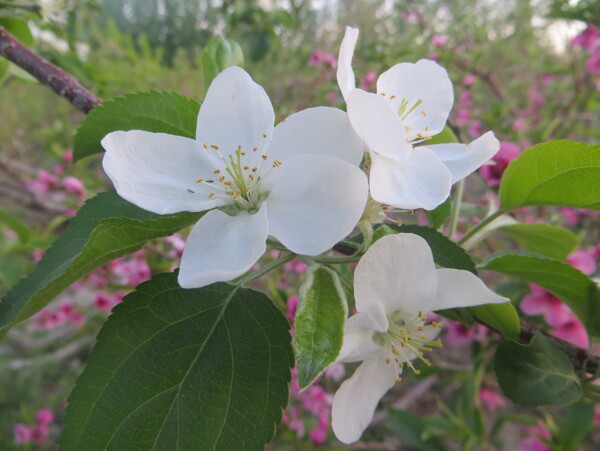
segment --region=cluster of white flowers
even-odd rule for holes
[[[320,107],[302,110],[274,127],[274,110],[266,93],[242,68],[229,67],[213,80],[198,114],[196,139],[137,130],[111,132],[101,142],[106,151],[102,165],[122,197],[144,209],[160,214],[208,211],[193,228],[185,246],[178,279],[183,288],[202,287],[218,281],[229,281],[246,273],[266,251],[266,240],[270,235],[295,254],[313,256],[321,254],[350,234],[362,216],[370,194],[375,201],[401,208],[434,208],[448,198],[452,184],[473,172],[499,150],[499,143],[490,131],[470,144],[427,144],[427,139],[443,130],[453,102],[452,84],[445,70],[431,60],[397,64],[379,77],[376,95],[356,88],[351,62],[359,30],[348,28],[339,54],[338,83],[346,101],[348,114],[336,108]],[[383,237],[369,248],[358,264],[354,278],[357,313],[348,320],[339,362],[365,361],[335,394],[332,426],[337,437],[346,444],[357,440],[369,423],[379,400],[400,376],[404,365],[413,368],[411,360],[418,358],[428,365],[423,353],[440,344],[435,339],[440,327],[427,322],[426,311],[508,301],[492,293],[477,277],[466,271],[435,268],[430,248],[422,238],[408,233]],[[360,166],[365,147],[370,157],[369,181]]]

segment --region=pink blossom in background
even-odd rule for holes
[[[526,434],[530,437],[520,442],[520,451],[551,451],[551,448],[540,439],[551,439],[551,435],[545,425],[540,421],[537,426],[526,427]]]
[[[438,62],[440,59],[439,55],[437,53],[433,52],[432,52],[427,55],[427,58],[433,61],[434,61]]]
[[[151,270],[143,255],[143,251],[139,251],[125,258],[120,258],[112,261],[108,265],[113,274],[119,277],[119,282],[124,285],[136,286],[150,278]]]
[[[36,416],[36,421],[40,424],[47,424],[45,425],[52,423],[54,420],[54,416],[53,412],[49,409],[41,409],[37,411]]]
[[[85,196],[85,190],[83,182],[79,178],[68,176],[63,179],[61,183],[63,187],[68,191],[74,193],[77,197],[82,198]]]
[[[292,296],[287,299],[287,304],[288,310],[287,308],[286,316],[291,320],[295,319],[296,312],[299,302],[299,298],[296,296]]]
[[[531,316],[538,315],[543,315],[546,321],[550,326],[555,327],[561,326],[570,320],[572,316],[571,311],[568,306],[561,301],[555,296],[543,288],[534,284],[529,284],[532,293],[522,298],[520,306],[522,311],[526,314]]]
[[[337,66],[337,56],[330,53],[326,53],[324,54],[323,55],[323,62],[328,65],[332,68],[336,68]]]
[[[333,399],[333,395],[326,392],[320,385],[313,384],[302,393],[302,397],[305,408],[315,416],[319,417],[324,415],[328,417]]]
[[[24,444],[28,443],[32,440],[33,436],[33,432],[32,428],[24,424],[19,424],[14,425],[13,432],[13,439],[15,444]]]
[[[329,91],[325,96],[327,101],[330,105],[334,105],[338,103],[339,99],[339,98],[338,94],[334,91]]]
[[[64,174],[64,169],[62,165],[57,163],[53,165],[53,173],[59,176],[63,174]]]
[[[525,131],[530,129],[530,126],[524,118],[518,117],[513,122],[512,129],[515,131]]]
[[[289,272],[293,272],[297,274],[301,274],[305,272],[307,270],[308,266],[307,264],[303,262],[298,259],[295,259],[285,265],[285,270]]]
[[[491,160],[496,164],[492,165],[485,165],[481,167],[479,172],[482,178],[486,181],[489,186],[499,186],[503,174],[510,162],[518,157],[521,153],[521,149],[519,145],[513,142],[501,141],[499,152]]]
[[[318,418],[317,423],[317,427],[310,430],[309,437],[312,442],[316,444],[320,444],[324,443],[327,439],[330,422],[329,415],[325,415],[327,416],[322,416]]]
[[[311,66],[316,66],[320,65],[323,61],[323,54],[320,50],[316,50],[311,53],[308,63]]]
[[[368,92],[374,92],[376,91],[376,87],[377,73],[374,71],[370,71],[364,77],[360,78],[359,84],[361,89]]]
[[[94,307],[95,307],[99,310],[107,310],[107,311],[111,310],[114,304],[109,296],[103,293],[97,293],[94,298],[93,303]]]
[[[595,249],[590,251],[579,249],[570,254],[565,261],[570,264],[584,273],[590,275],[596,271],[597,263],[596,258],[597,260]]]
[[[483,129],[481,121],[477,120],[473,121],[469,124],[468,132],[470,136],[471,137],[475,139],[483,134]]]
[[[567,322],[562,324],[551,331],[551,335],[583,348],[588,348],[589,344],[589,339],[586,331],[580,320],[573,315],[571,317]]]
[[[596,27],[592,24],[588,24],[586,29],[576,36],[571,40],[571,45],[575,47],[580,47],[587,50],[591,50],[598,46],[598,42],[600,39],[600,33]]]
[[[449,320],[445,320],[444,324],[446,331],[445,341],[451,345],[457,346],[471,343],[472,342],[482,342],[487,336],[487,328],[484,326],[479,324],[475,324],[469,327],[459,322]]]
[[[475,76],[471,74],[469,74],[462,78],[462,84],[465,88],[469,88],[473,86],[477,80]]]
[[[293,420],[289,422],[288,421],[288,425],[289,429],[297,431],[296,432],[298,437],[300,438],[304,436],[305,431],[305,427],[304,423],[305,422],[300,419],[296,419],[298,420]]]
[[[501,407],[504,407],[508,405],[507,401],[504,397],[494,390],[484,387],[483,386],[479,392],[479,399],[482,405],[487,409],[491,411],[494,411]]]
[[[406,11],[402,13],[402,19],[403,19],[405,23],[414,24],[419,23],[420,18],[420,14],[418,12],[412,11]]]
[[[586,68],[587,72],[593,75],[600,75],[600,48],[596,50],[596,52],[587,60],[586,64]]]
[[[538,78],[539,82],[543,84],[547,84],[553,82],[557,79],[556,75],[552,74],[540,74]]]
[[[444,34],[435,34],[437,35],[433,35],[430,42],[432,46],[437,48],[445,46],[448,42],[449,40],[449,36]]]
[[[574,208],[565,207],[560,209],[560,212],[563,216],[566,222],[570,225],[574,225],[578,224],[579,220],[579,216]]]
[[[65,162],[70,163],[74,162],[73,161],[73,150],[71,149],[66,149],[64,155],[63,153],[63,158]]]
[[[46,424],[38,424],[32,428],[32,441],[38,444],[42,444],[47,438],[49,434],[49,430]]]
[[[331,379],[335,381],[338,381],[342,379],[345,375],[345,368],[344,364],[340,363],[334,363],[325,370],[324,374],[326,378]]]

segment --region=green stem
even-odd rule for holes
[[[259,278],[268,273],[274,269],[287,263],[294,259],[297,255],[293,253],[287,255],[269,263],[265,265],[261,268],[255,272],[239,280],[235,285],[245,285]]]
[[[454,196],[455,200],[453,208],[451,215],[451,220],[449,228],[448,237],[451,241],[456,231],[462,200],[464,188],[464,178],[458,182]]]
[[[340,270],[340,269],[334,266],[327,266],[339,275],[340,280],[346,287],[349,291],[350,293],[354,293],[353,287],[352,283],[348,280]]]
[[[360,256],[353,255],[348,257],[325,257],[315,258],[314,261],[318,263],[325,264],[339,264],[354,263],[359,261]]]
[[[464,235],[461,239],[457,241],[457,244],[462,245],[470,238],[480,230],[489,224],[497,218],[509,211],[509,209],[500,209],[498,210],[482,220],[479,224],[476,225]]]

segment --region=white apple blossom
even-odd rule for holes
[[[430,248],[424,239],[414,234],[403,233],[383,237],[372,245],[358,263],[354,276],[354,291],[357,313],[349,318],[345,330],[343,345],[337,362],[362,362],[351,377],[342,384],[335,395],[332,408],[332,427],[338,439],[345,443],[357,441],[371,420],[375,409],[381,397],[397,382],[404,366],[418,373],[411,361],[418,358],[426,364],[430,364],[424,353],[442,345],[436,338],[442,325],[427,322],[427,312],[458,307],[467,307],[490,303],[500,303],[509,301],[489,290],[478,277],[467,271],[452,269],[436,269]]]
[[[190,288],[233,279],[249,270],[266,249],[265,239],[270,234],[293,252],[306,255],[318,255],[349,234],[363,213],[368,193],[367,176],[358,168],[363,152],[363,144],[353,131],[346,114],[339,109],[322,107],[303,110],[274,127],[274,112],[266,92],[240,68],[231,66],[214,79],[199,112],[195,139],[138,130],[111,132],[102,141],[105,152],[103,167],[122,197],[142,208],[160,214],[188,211],[196,212],[209,210],[192,229],[184,249],[178,281],[182,287]]]
[[[491,131],[469,144],[442,144],[413,146],[426,141],[443,130],[453,104],[453,87],[446,70],[433,61],[424,59],[414,63],[398,63],[380,75],[377,82],[377,95],[356,88],[354,72],[351,65],[354,50],[358,37],[358,29],[348,27],[341,45],[338,62],[337,77],[339,86],[346,102],[350,120],[355,130],[369,148],[372,161],[370,176],[370,188],[372,197],[377,201],[401,208],[415,208],[434,209],[448,197],[452,185],[472,173],[499,151],[499,143]]]

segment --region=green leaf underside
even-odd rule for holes
[[[572,232],[565,228],[544,223],[524,223],[504,226],[499,229],[502,233],[515,241],[519,246],[528,251],[541,254],[545,256],[559,260],[564,260],[569,254],[575,250],[578,245],[579,241],[578,237]]]
[[[300,301],[294,323],[295,327],[295,346],[299,382],[301,389],[307,387],[337,358],[343,342],[343,335],[347,313],[347,302],[337,274],[330,269],[323,267],[314,267],[308,272],[307,277],[300,291]]]
[[[15,323],[27,319],[44,307],[67,287],[91,271],[117,258],[138,250],[148,241],[155,238],[170,235],[183,228],[195,223],[203,213],[182,213],[175,215],[159,215],[143,210],[119,197],[114,191],[100,194],[88,201],[71,220],[68,227],[46,252],[32,273],[20,281],[0,302],[0,335],[9,327]]]
[[[525,206],[546,205],[565,206],[600,210],[600,145],[591,145],[565,140],[560,140],[537,145],[527,150],[517,159],[512,162],[504,173],[499,193],[500,207],[503,211]]]
[[[404,225],[400,226],[387,224],[377,228],[374,237],[375,240],[390,233],[378,233],[379,229],[388,230],[392,230],[396,233],[412,233],[420,236],[426,240],[432,251],[435,263],[441,267],[466,270],[471,272],[477,275],[477,271],[473,261],[463,248],[458,245],[439,232],[431,228],[422,226],[412,225]]]
[[[581,397],[582,391],[579,379],[574,373],[572,364],[566,355],[540,334],[534,337],[529,345],[523,345],[510,341],[503,341],[497,348],[494,365],[499,384],[503,392],[510,400],[519,405],[529,407],[548,405],[566,405],[574,403]]]
[[[120,130],[142,130],[158,133],[166,133],[195,139],[196,123],[200,104],[195,100],[174,92],[162,91],[150,91],[133,93],[107,101],[93,109],[86,117],[76,133],[74,144],[74,161],[104,151],[100,143],[103,137],[110,132]]]
[[[516,277],[541,286],[555,295],[568,305],[584,324],[590,334],[596,336],[600,336],[600,292],[594,281],[577,269],[566,263],[540,256],[509,252],[493,256],[484,263],[482,269],[495,271],[511,276]]]
[[[222,283],[188,291],[179,287],[175,272],[159,275],[141,285],[118,305],[102,330],[86,367],[70,397],[61,442],[62,447],[69,450],[200,449],[261,449],[272,439],[288,400],[288,388],[293,360],[288,320],[263,293]]]
[[[518,341],[520,333],[520,321],[519,316],[515,308],[512,304],[507,302],[500,304],[490,304],[472,307],[468,309],[469,311],[485,324],[493,328],[502,334],[504,338]]]

